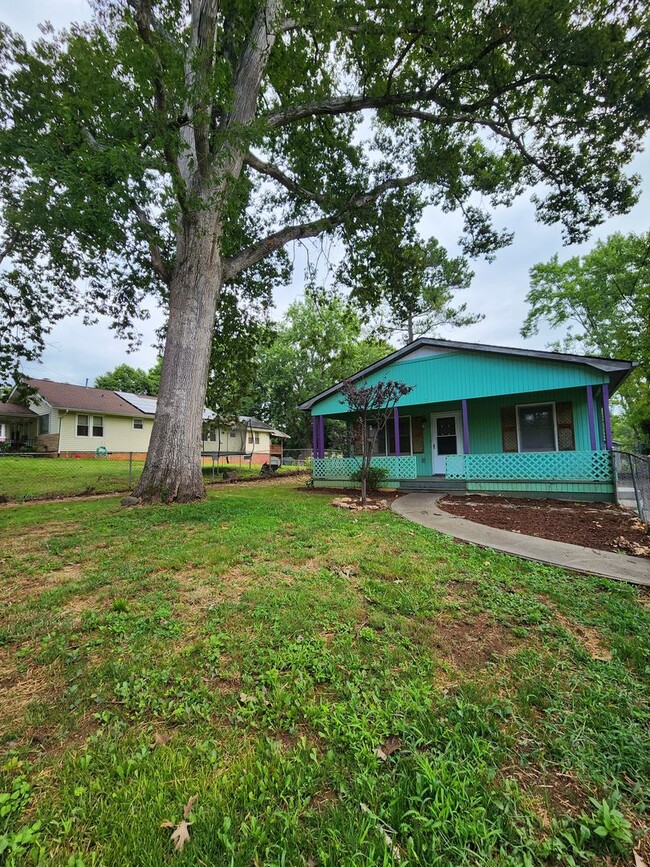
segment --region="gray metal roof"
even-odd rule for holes
[[[402,359],[422,347],[466,351],[472,351],[531,358],[550,361],[585,364],[611,374],[610,381],[613,392],[633,369],[638,366],[638,362],[565,353],[509,347],[422,337],[394,352],[352,375],[349,379],[355,381]],[[341,389],[343,382],[340,382],[298,405],[300,410],[310,410],[316,403]]]

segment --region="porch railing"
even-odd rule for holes
[[[446,458],[446,477],[450,479],[469,480],[507,480],[540,481],[554,480],[573,481],[613,482],[612,454],[607,451],[568,451],[566,452],[542,452],[453,455]]]
[[[313,460],[313,478],[333,481],[347,481],[360,466],[360,459],[353,457],[338,457],[334,458],[317,458]],[[417,475],[417,460],[415,456],[409,456],[392,457],[376,456],[371,459],[371,466],[385,469],[388,473],[388,480],[407,479],[415,479]]]

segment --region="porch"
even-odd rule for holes
[[[522,496],[611,501],[616,497],[611,452],[611,429],[606,391],[586,387],[459,401],[451,403],[396,407],[387,427],[377,438],[377,453],[372,459],[372,465],[386,470],[385,488],[405,490],[488,492]],[[355,486],[350,477],[360,467],[360,460],[349,447],[346,457],[324,457],[325,417],[314,417],[314,448],[313,475],[315,486]],[[351,422],[350,416],[338,413],[337,418]]]

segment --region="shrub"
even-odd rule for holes
[[[367,478],[367,487],[368,491],[375,491],[381,487],[389,477],[389,473],[387,469],[379,467],[373,467],[371,466],[368,471]],[[350,480],[361,483],[361,468],[359,468],[350,475]]]

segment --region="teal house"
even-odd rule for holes
[[[636,364],[629,361],[425,338],[421,338],[350,377],[355,382],[371,385],[383,380],[401,381],[413,389],[401,398],[388,425],[378,436],[373,464],[388,470],[387,487],[411,490],[446,489],[590,500],[613,500],[615,496],[609,399]],[[326,420],[337,419],[353,424],[355,420],[341,396],[341,382],[300,405],[312,415],[314,486],[351,486],[350,475],[359,467],[359,460],[351,453],[341,457],[326,457]]]

